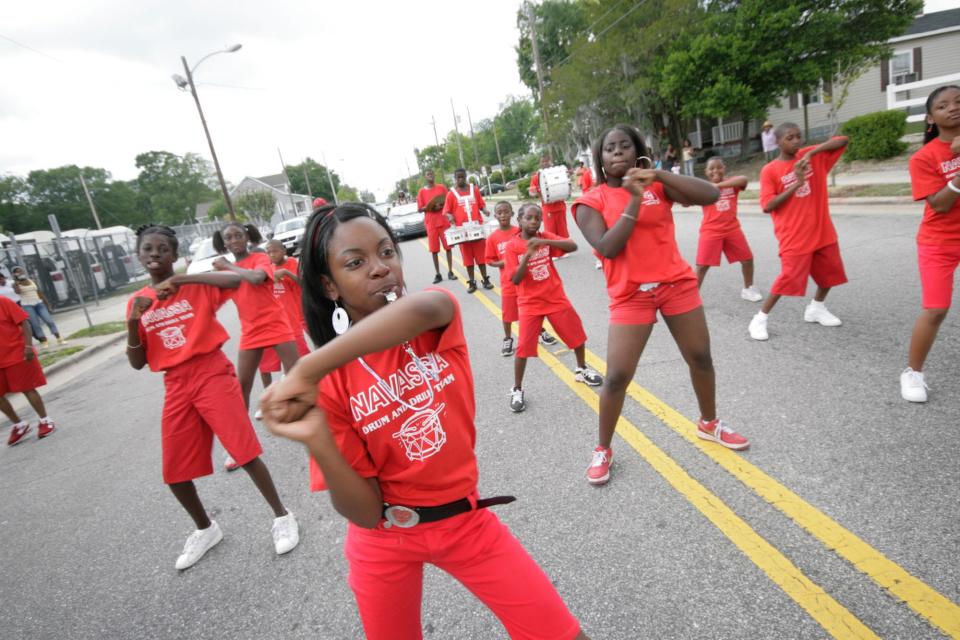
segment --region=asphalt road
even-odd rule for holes
[[[827,306],[845,322],[839,329],[804,324],[802,299],[784,299],[771,315],[769,343],[751,342],[746,327],[758,305],[740,300],[738,266],[710,270],[703,292],[712,338],[721,417],[752,440],[751,450],[738,455],[688,441],[689,424],[662,405],[696,420],[696,405],[684,364],[664,325],[656,327],[635,381],[663,403],[656,414],[628,396],[623,431],[638,448],[618,437],[613,479],[604,488],[589,487],[583,475],[597,437],[590,389],[566,384],[573,355],[566,351],[527,366],[527,412],[514,415],[508,407],[513,362],[499,356],[500,320],[458,283],[446,283],[462,302],[477,387],[481,494],[514,493],[520,500],[496,510],[541,564],[592,638],[938,638],[960,625],[960,447],[956,433],[960,407],[960,328],[955,314],[945,322],[926,369],[932,398],[925,406],[902,402],[897,384],[920,299],[914,244],[918,207],[849,207],[835,218],[850,282],[831,293]],[[53,437],[0,450],[1,638],[362,638],[341,549],[346,526],[324,495],[308,493],[305,452],[260,430],[268,463],[283,496],[302,524],[302,545],[286,557],[275,557],[270,537],[271,514],[243,473],[218,472],[198,482],[201,496],[224,530],[225,540],[193,569],[179,574],[172,566],[192,525],[160,480],[159,436],[162,376],[131,370],[119,353],[45,397],[61,428]],[[427,638],[505,638],[498,621],[460,585],[437,570],[427,569],[422,620]],[[569,297],[585,320],[589,350],[602,359],[606,353],[606,292],[583,242],[580,251],[557,263]],[[765,293],[779,269],[770,220],[747,209],[742,223],[756,255],[758,284]],[[403,243],[408,288],[425,287],[433,274],[425,248],[416,240]],[[686,258],[694,259],[699,212],[677,210],[678,241]],[[230,305],[221,314],[231,333],[239,327]]]

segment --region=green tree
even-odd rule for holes
[[[182,157],[166,151],[150,151],[136,156],[135,163],[140,172],[136,181],[139,194],[139,205],[151,221],[176,224],[194,220],[197,204],[215,199],[219,192],[218,183],[210,163],[197,154],[187,153]]]
[[[308,157],[299,164],[286,166],[286,172],[293,192],[300,194],[311,194],[314,198],[322,197],[329,202],[334,202],[334,194],[330,187],[331,179],[335,188],[339,191],[342,182],[335,171],[330,171],[323,165]],[[307,180],[304,176],[305,171],[309,181],[310,190],[307,187]]]
[[[359,194],[360,201],[366,203],[371,203],[371,204],[376,202],[376,198],[375,194],[367,190],[361,190]]]
[[[269,221],[276,211],[276,201],[272,192],[265,191],[245,193],[237,198],[234,202],[234,206],[235,210],[238,215],[242,214],[245,219],[250,220],[256,219]]]
[[[34,229],[49,229],[47,215],[56,214],[60,226],[63,230],[78,228],[95,228],[95,224],[80,181],[81,170],[88,186],[93,193],[100,193],[108,189],[110,174],[105,169],[72,165],[66,165],[58,168],[30,171],[25,182],[26,191],[25,198],[33,212],[31,219]]]
[[[360,197],[355,189],[345,184],[341,184],[337,193],[337,199],[341,202],[359,202],[361,201]]]
[[[27,202],[27,185],[23,178],[13,175],[2,175],[0,179],[0,225],[4,234],[12,234],[23,233],[40,228],[39,218]]]
[[[580,42],[588,27],[586,3],[577,1],[561,0],[546,0],[533,6],[536,33],[545,89],[550,86],[552,79],[552,69],[568,58],[575,46]],[[524,3],[517,11],[517,26],[520,36],[516,49],[518,68],[521,80],[531,91],[535,98],[539,98],[539,87],[531,40],[529,17]]]

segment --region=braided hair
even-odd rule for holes
[[[153,223],[148,223],[138,227],[135,232],[136,238],[136,249],[138,253],[144,236],[155,234],[165,236],[172,249],[176,253],[178,249],[179,243],[176,233],[171,227],[164,225],[160,225]]]
[[[927,98],[925,105],[927,115],[932,117],[932,109],[934,101],[942,92],[952,89],[960,90],[960,86],[956,85],[947,85],[936,88]],[[924,132],[924,144],[926,144],[934,139],[939,137],[939,128],[937,124],[930,122]]]
[[[353,219],[365,217],[371,219],[384,229],[400,256],[399,244],[383,216],[368,204],[348,202],[337,205],[327,204],[314,211],[307,223],[303,238],[304,248],[301,255],[299,267],[302,291],[302,305],[309,335],[316,346],[322,346],[337,336],[332,325],[332,314],[336,303],[327,297],[323,284],[322,275],[332,279],[328,251],[329,243],[338,226]]]
[[[238,221],[230,221],[223,226],[221,230],[214,232],[212,239],[213,245],[216,251],[221,254],[226,253],[227,249],[223,238],[223,234],[229,227],[237,227],[244,231],[247,236],[248,242],[258,246],[264,240],[258,228],[252,224],[244,224]]]

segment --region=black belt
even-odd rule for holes
[[[434,522],[455,516],[475,509],[482,509],[495,505],[511,503],[517,499],[513,496],[495,496],[495,497],[476,500],[475,505],[469,499],[465,498],[445,504],[431,507],[410,507],[402,505],[384,505],[383,516],[386,521],[384,527],[396,526],[402,528],[409,528],[421,523]]]

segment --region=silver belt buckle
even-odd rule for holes
[[[654,283],[643,283],[638,287],[641,292],[648,292],[658,287],[661,284],[658,282]]]
[[[419,523],[420,517],[416,511],[407,507],[400,505],[395,505],[387,508],[384,512],[384,517],[387,522],[387,526],[395,526],[401,528],[410,528],[415,526]]]

